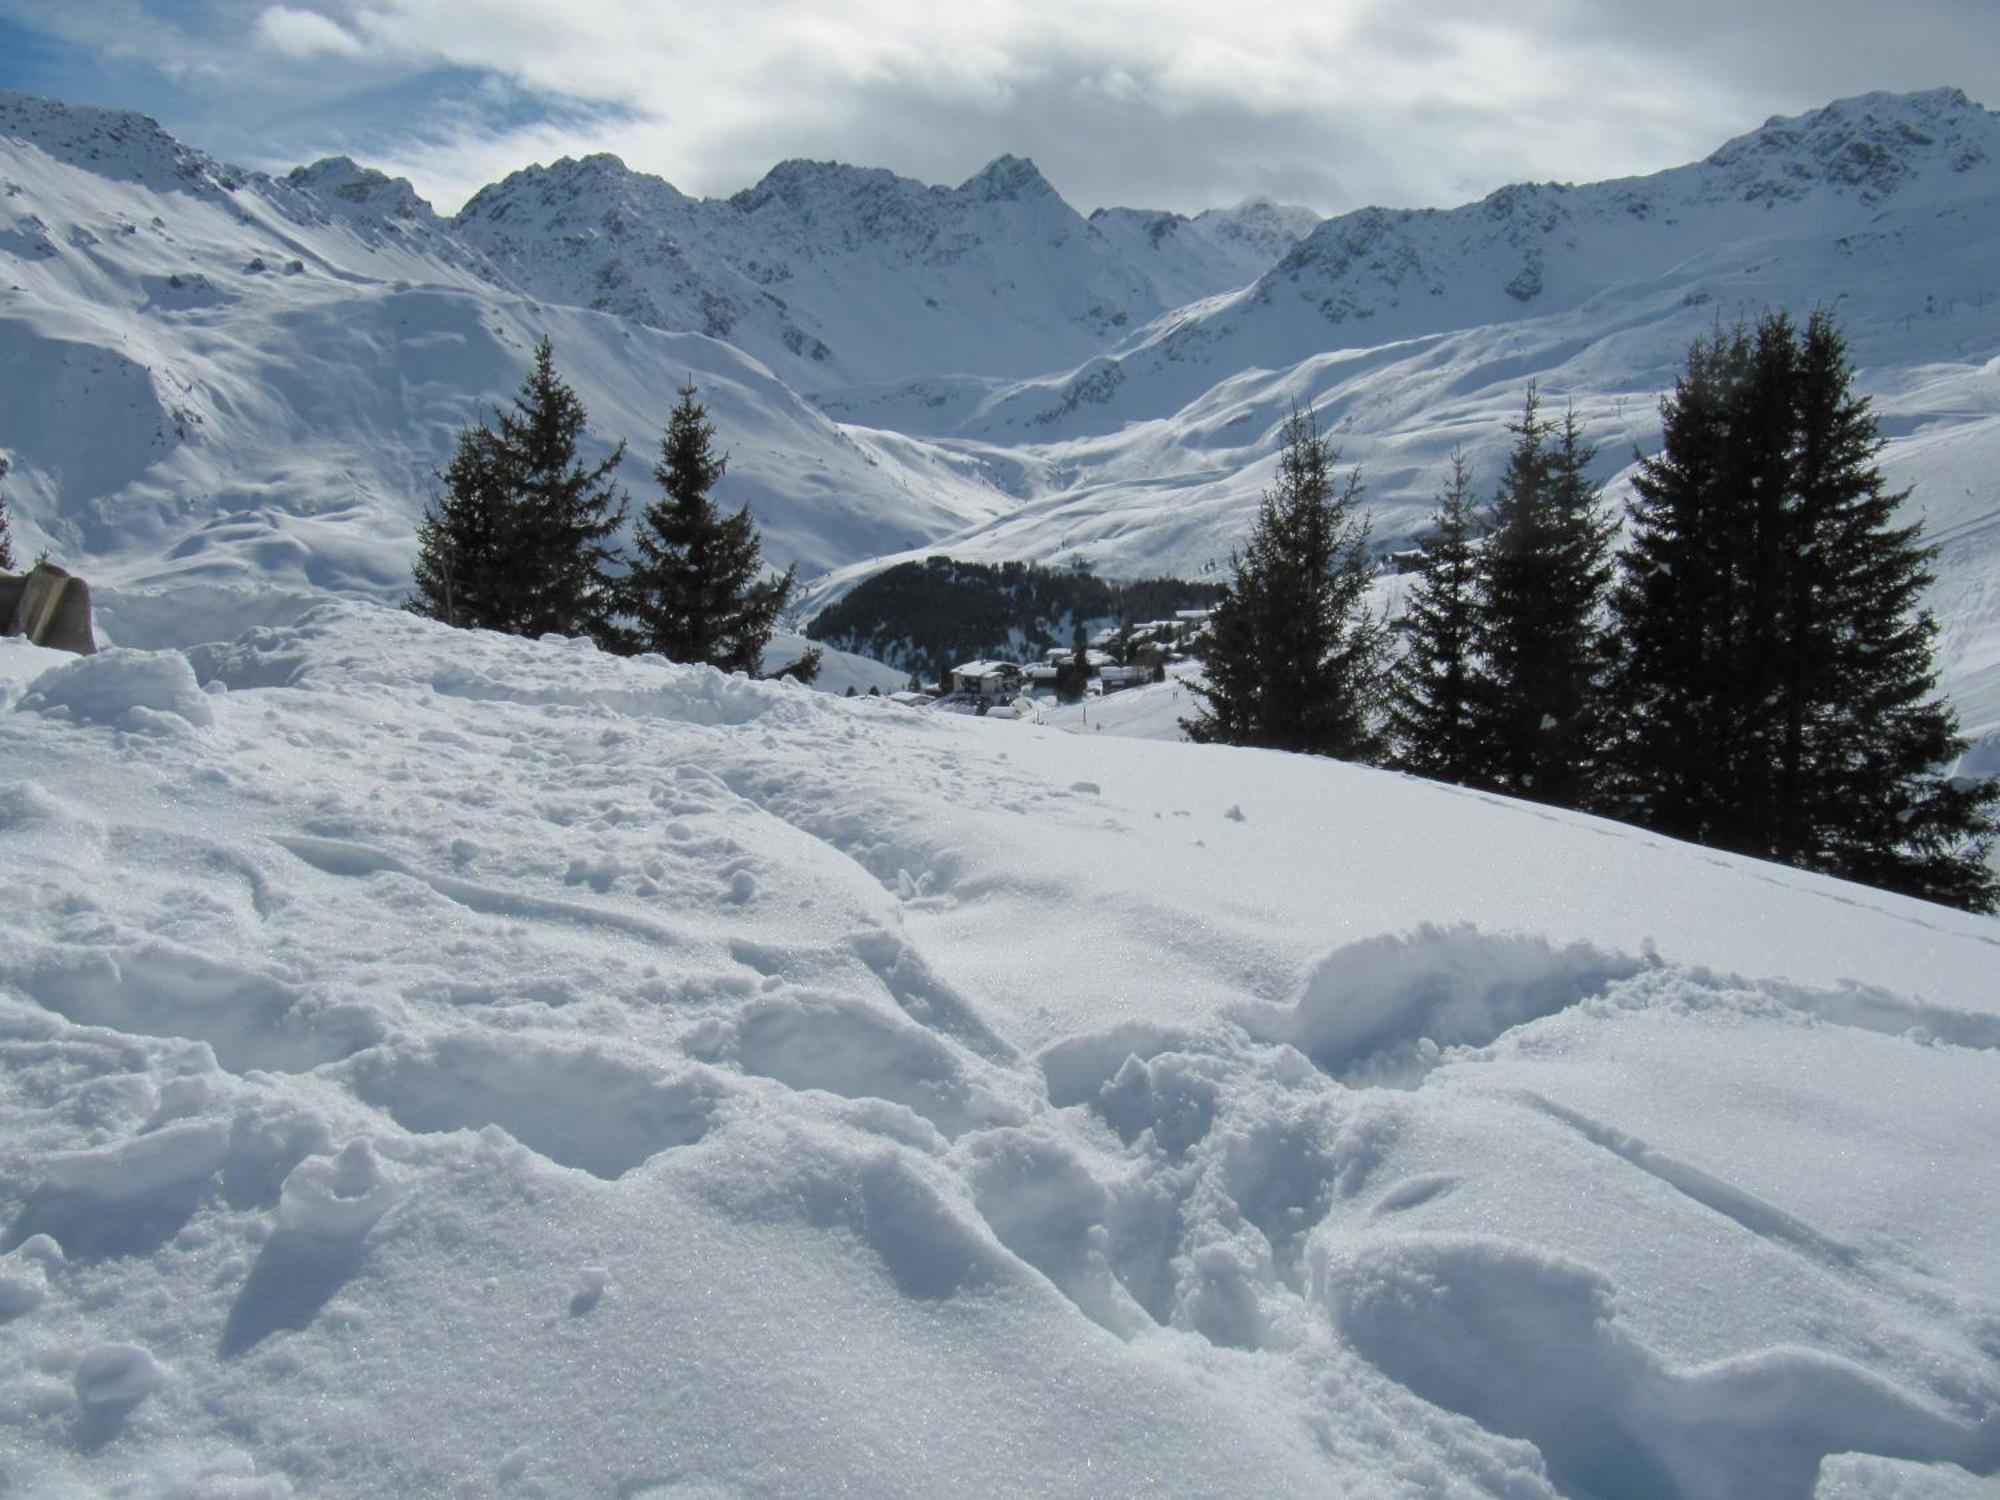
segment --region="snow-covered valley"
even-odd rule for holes
[[[605,155],[521,170],[443,219],[403,184],[339,158],[272,178],[217,164],[140,117],[0,95],[0,436],[20,539],[110,583],[269,578],[394,601],[405,591],[416,519],[457,431],[509,396],[543,333],[590,412],[598,452],[629,439],[626,483],[639,498],[672,390],[694,379],[732,455],[721,498],[753,504],[774,561],[800,563],[810,609],[888,562],[943,551],[972,560],[1087,561],[1108,575],[1210,574],[1243,538],[1291,405],[1310,402],[1366,477],[1378,545],[1400,544],[1422,523],[1456,444],[1490,485],[1527,381],[1577,410],[1614,496],[1657,431],[1657,403],[1692,339],[1721,319],[1834,307],[1890,442],[1883,461],[1941,547],[1936,590],[1945,684],[1971,730],[2000,727],[2000,518],[1989,477],[2000,463],[2000,285],[1988,247],[2000,222],[2000,118],[1956,91],[1854,98],[1751,132],[1692,165],[1616,183],[1511,186],[1455,211],[1366,210],[1330,220],[1260,202],[1189,218],[1119,209],[1079,215],[1028,162],[1006,156],[953,189],[832,163],[788,162],[729,199],[694,199]]]
[[[218,590],[106,598],[106,630],[137,644],[80,660],[0,641],[0,846],[11,910],[0,940],[1,1480],[19,1495],[1040,1493],[1770,1497],[1985,1494],[2000,1457],[2000,1261],[1994,1254],[2000,923],[1679,844],[1620,826],[1320,760],[984,722],[431,624],[369,603]]]
[[[272,178],[219,165],[139,118],[0,94],[0,443],[17,552],[49,550],[96,586],[101,655],[0,647],[0,1493],[39,1496],[1305,1495],[1807,1500],[1991,1495],[2000,1458],[2000,922],[1709,850],[1605,821],[1320,759],[1178,743],[1180,678],[1013,722],[916,711],[882,700],[907,674],[829,651],[820,689],[439,626],[402,612],[417,518],[458,431],[511,393],[543,335],[639,498],[672,392],[692,379],[732,455],[719,497],[753,504],[771,558],[800,564],[812,606],[901,557],[1090,561],[1106,574],[1207,573],[1245,532],[1286,413],[1309,402],[1366,474],[1379,545],[1407,538],[1460,444],[1489,481],[1527,380],[1579,412],[1615,495],[1691,337],[1769,306],[1835,305],[1937,558],[1942,682],[2000,772],[2000,321],[2000,117],[1946,91],[1845,101],[1649,179],[1507,190],[1450,213],[1076,212],[1015,157],[948,189],[836,164],[788,162],[733,198],[696,199],[600,155],[517,172],[447,220],[401,184],[340,159]]]

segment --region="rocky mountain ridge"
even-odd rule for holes
[[[1368,209],[1329,220],[1259,202],[1195,216],[1068,206],[1029,161],[1004,156],[956,187],[926,186],[878,169],[791,160],[729,199],[695,199],[604,154],[522,170],[444,220],[407,184],[338,157],[277,177],[222,166],[139,116],[0,95],[0,428],[18,537],[130,583],[188,576],[280,579],[395,598],[405,585],[414,522],[457,430],[512,393],[534,340],[549,333],[593,418],[592,444],[632,441],[627,484],[645,494],[650,443],[675,385],[694,377],[733,452],[723,499],[754,504],[774,561],[799,561],[817,602],[905,556],[1085,563],[1113,576],[1213,576],[1244,534],[1290,407],[1310,403],[1366,478],[1379,544],[1392,547],[1420,527],[1453,446],[1490,477],[1526,382],[1577,411],[1614,497],[1635,454],[1656,440],[1656,403],[1696,334],[1771,307],[1836,306],[1890,443],[1884,459],[1937,540],[1944,669],[1971,726],[2000,723],[2000,513],[1986,480],[2000,459],[2000,141],[1997,117],[1956,90],[1864,96],[1759,127],[1683,168],[1603,184],[1518,184],[1454,210]]]

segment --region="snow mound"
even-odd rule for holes
[[[98,726],[140,733],[183,734],[211,725],[214,713],[185,654],[169,651],[154,652],[115,648],[59,666],[33,680],[14,707],[16,711],[66,719],[80,726]]]
[[[90,1408],[130,1406],[144,1397],[165,1378],[165,1373],[148,1349],[130,1344],[99,1344],[85,1351],[77,1363],[74,1385],[78,1400]]]
[[[1534,937],[1486,935],[1474,929],[1425,927],[1411,934],[1371,939],[1334,951],[1312,968],[1297,1003],[1287,1013],[1241,1012],[1239,1017],[1258,1036],[1295,1045],[1318,1065],[1347,1083],[1409,1081],[1438,1062],[1443,1048],[1484,1046],[1511,1028],[1564,1009],[1637,972],[1643,964],[1577,944],[1559,950]]]
[[[1469,1415],[1486,1428],[1533,1440],[1565,1493],[1705,1500],[1741,1495],[1753,1473],[1757,1493],[1779,1500],[1809,1500],[1824,1457],[1853,1451],[1989,1469],[2000,1460],[2000,1438],[1918,1400],[1847,1360],[1804,1349],[1778,1348],[1693,1369],[1675,1369],[1619,1327],[1612,1285],[1584,1264],[1517,1244],[1470,1235],[1429,1235],[1377,1243],[1359,1255],[1316,1265],[1313,1277],[1341,1332],[1362,1355],[1437,1405]]]
[[[21,1356],[0,1370],[8,1481],[25,1494],[793,1493],[1294,1494],[1813,1499],[1982,1492],[2000,1469],[1996,1154],[1984,1150],[2000,1060],[1999,923],[1557,812],[1330,762],[930,715],[546,641],[456,631],[379,606],[322,601],[249,615],[235,639],[83,660],[107,682],[0,718],[0,868],[10,873],[0,958],[0,1329]],[[120,662],[170,663],[212,715],[200,733],[125,733],[112,755],[72,703],[133,702]],[[209,590],[144,605],[161,639],[232,624],[229,601]]]

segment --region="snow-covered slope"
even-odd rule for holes
[[[406,589],[415,520],[458,431],[513,395],[537,338],[547,334],[590,413],[597,451],[629,438],[628,487],[644,499],[656,438],[678,384],[693,377],[733,457],[722,498],[753,501],[773,559],[818,569],[953,531],[1010,503],[959,459],[899,437],[839,427],[732,344],[527,297],[400,183],[335,160],[275,180],[220,167],[173,142],[145,119],[0,94],[0,446],[15,462],[8,481],[23,539],[117,582],[193,576],[304,582],[393,598]]]
[[[1379,543],[1398,545],[1423,523],[1456,445],[1467,450],[1481,486],[1497,474],[1526,383],[1538,380],[1546,401],[1573,403],[1615,495],[1636,451],[1657,446],[1657,396],[1670,387],[1689,342],[1716,325],[1771,309],[1834,308],[1890,443],[1884,463],[1942,548],[1935,602],[1944,630],[1942,668],[1970,726],[2000,726],[2000,505],[1988,477],[2000,464],[2000,269],[1989,248],[2000,233],[2000,118],[1952,89],[1905,96],[1870,95],[1769,124],[1698,163],[1645,178],[1585,186],[1523,185],[1454,211],[1366,211],[1323,222],[1254,285],[1184,307],[1086,363],[1030,381],[960,384],[935,409],[919,410],[898,390],[828,404],[845,416],[942,434],[1008,482],[1022,503],[949,547],[968,557],[1086,558],[1106,573],[1201,573],[1219,564],[1244,535],[1290,408],[1310,404],[1366,479]]]
[[[1187,220],[1169,214],[1081,218],[1027,160],[1003,155],[956,189],[926,186],[881,170],[805,161],[782,162],[755,186],[724,200],[695,200],[607,154],[523,170],[472,198],[453,227],[535,295],[616,313],[656,327],[698,329],[750,351],[801,391],[956,375],[1023,377],[1075,363],[1172,307],[1253,281],[1316,222],[1305,212],[1256,203]]]
[[[1318,216],[1305,209],[1253,198],[1231,209],[1211,209],[1190,217],[1169,212],[1114,208],[1094,210],[1088,222],[1169,296],[1171,306],[1178,307],[1251,284],[1285,256],[1319,224]]]
[[[1998,923],[1666,841],[1619,826],[1307,758],[1000,725],[438,626],[368,604],[210,590],[106,601],[121,648],[79,661],[0,640],[0,1432],[0,1486],[20,1495],[1312,1494],[1788,1500],[1989,1494],[2000,1456]]]
[[[1527,381],[1576,408],[1615,495],[1635,451],[1656,443],[1656,403],[1696,334],[1771,306],[1836,308],[1891,442],[1885,462],[1942,548],[1936,591],[1945,679],[1969,727],[2000,729],[2000,509],[1988,477],[2000,464],[2000,120],[1956,91],[1860,97],[1767,125],[1687,167],[1621,183],[1516,186],[1451,212],[1369,210],[1325,222],[1263,203],[1186,218],[1114,208],[1083,219],[1024,161],[1005,157],[958,188],[928,187],[879,171],[791,161],[733,199],[696,201],[603,155],[519,172],[443,222],[404,185],[336,159],[272,180],[217,165],[135,117],[0,97],[0,440],[22,538],[110,580],[273,576],[394,598],[404,588],[415,518],[456,430],[512,391],[534,338],[549,332],[593,416],[595,441],[631,438],[630,487],[643,497],[652,440],[675,385],[696,378],[734,455],[723,498],[754,502],[774,561],[799,561],[820,601],[887,562],[942,551],[977,559],[1087,560],[1108,574],[1212,573],[1244,535],[1291,405],[1310,402],[1366,477],[1379,543],[1394,546],[1419,526],[1457,444],[1490,483]]]

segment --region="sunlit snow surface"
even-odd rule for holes
[[[988,722],[440,627],[373,606],[244,595],[233,642],[205,644],[232,611],[213,594],[105,601],[120,648],[82,661],[0,641],[0,1491],[27,1496],[1010,1494],[1781,1497],[1986,1495],[2000,1457],[2000,923],[1672,843],[1618,826],[1322,761]]]

